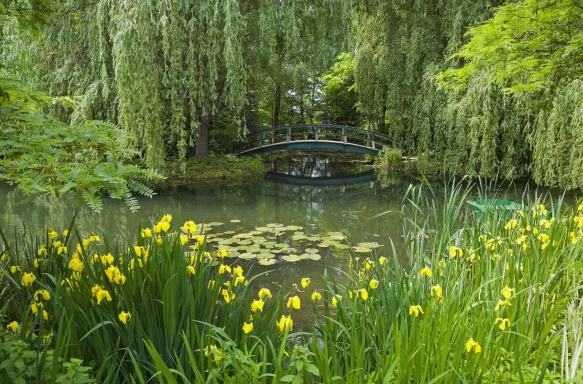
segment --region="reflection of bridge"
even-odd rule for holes
[[[367,181],[375,181],[377,178],[376,172],[372,171],[361,174],[343,177],[321,177],[315,178],[302,176],[268,173],[265,176],[266,179],[284,182],[288,184],[292,184],[314,186],[343,185],[366,182]]]
[[[393,147],[393,140],[387,135],[354,127],[328,124],[301,124],[272,128],[252,133],[247,136],[247,141],[237,156],[246,156],[267,153],[282,150],[305,149],[324,149],[339,150],[372,155],[377,155],[380,148],[386,146]]]

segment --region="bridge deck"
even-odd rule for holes
[[[379,150],[367,146],[351,143],[345,143],[340,141],[324,140],[295,140],[297,141],[283,142],[263,145],[259,147],[254,148],[238,153],[237,156],[251,156],[262,153],[268,153],[281,150],[302,149],[326,149],[339,150],[373,155],[377,155]]]
[[[387,146],[393,147],[393,139],[385,134],[354,127],[330,124],[300,124],[271,128],[251,133],[246,138],[247,142],[239,149],[237,156],[246,156],[282,150],[305,149],[329,149],[373,155],[377,155],[380,148]]]

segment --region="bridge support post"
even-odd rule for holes
[[[319,129],[318,127],[315,127],[315,140],[318,141]]]
[[[342,142],[346,144],[347,142],[346,129],[344,126],[342,129]]]
[[[286,142],[289,143],[290,143],[291,139],[291,127],[287,127],[287,133]]]
[[[264,139],[264,133],[260,133],[258,137],[258,148],[262,148]]]

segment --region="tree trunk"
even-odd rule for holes
[[[195,155],[196,159],[200,159],[208,157],[209,153],[208,145],[209,143],[209,134],[210,126],[212,118],[212,114],[208,113],[207,115],[203,116],[200,120],[199,128],[198,128],[196,141],[195,146]]]
[[[277,83],[275,93],[274,107],[273,116],[273,127],[279,127],[279,118],[281,103],[281,85]]]
[[[381,113],[381,114],[379,122],[379,132],[382,133],[386,134],[387,132],[387,128],[385,122],[385,118],[387,109],[386,104],[382,106]]]

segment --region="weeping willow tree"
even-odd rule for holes
[[[461,0],[431,1],[391,0],[355,3],[356,35],[355,79],[361,108],[375,128],[393,134],[401,148],[410,153],[434,152],[449,172],[492,177],[498,175],[510,178],[523,174],[531,174],[537,183],[552,186],[583,187],[583,141],[581,134],[581,47],[583,2],[576,0],[546,1],[529,0],[510,2],[480,0],[469,3]]]
[[[89,2],[82,0],[57,0],[52,20],[39,41],[31,45],[25,38],[13,45],[8,56],[20,76],[32,79],[35,86],[53,95],[79,97],[81,107],[72,114],[58,110],[54,112],[62,118],[75,120],[98,119],[115,122],[131,134],[134,147],[140,150],[148,165],[159,167],[166,158],[184,159],[194,152],[198,158],[209,154],[209,136],[216,125],[229,124],[231,138],[245,132],[247,112],[270,108],[269,116],[258,116],[257,127],[265,123],[278,125],[282,102],[291,100],[289,94],[301,94],[299,105],[316,77],[331,65],[343,42],[347,23],[337,22],[347,14],[341,0],[314,0],[310,1],[286,0],[209,0],[159,1],[139,0],[127,2],[104,0]]]
[[[500,172],[510,177],[525,171],[526,149],[524,132],[529,115],[521,112],[520,103],[506,96],[498,86],[478,77],[463,91],[441,89],[435,79],[435,75],[457,64],[451,57],[469,39],[464,35],[469,27],[488,19],[491,15],[491,7],[501,2],[481,0],[469,3],[461,0],[433,1],[391,1],[371,1],[356,8],[357,53],[355,59],[355,79],[361,108],[377,130],[391,133],[396,139],[397,145],[409,153],[435,152],[450,172],[493,176]]]
[[[519,2],[506,4],[497,9],[493,18],[469,31],[468,35],[471,39],[453,57],[462,60],[463,65],[446,71],[439,77],[451,88],[465,96],[477,82],[488,83],[500,90],[507,105],[511,106],[500,118],[503,123],[514,118],[517,122],[510,127],[513,139],[510,143],[500,140],[502,155],[507,157],[516,155],[523,160],[524,167],[531,172],[535,181],[540,184],[573,188],[583,186],[583,108],[583,70],[580,65],[583,58],[583,1],[577,0],[526,0]],[[519,148],[523,155],[516,152]]]

